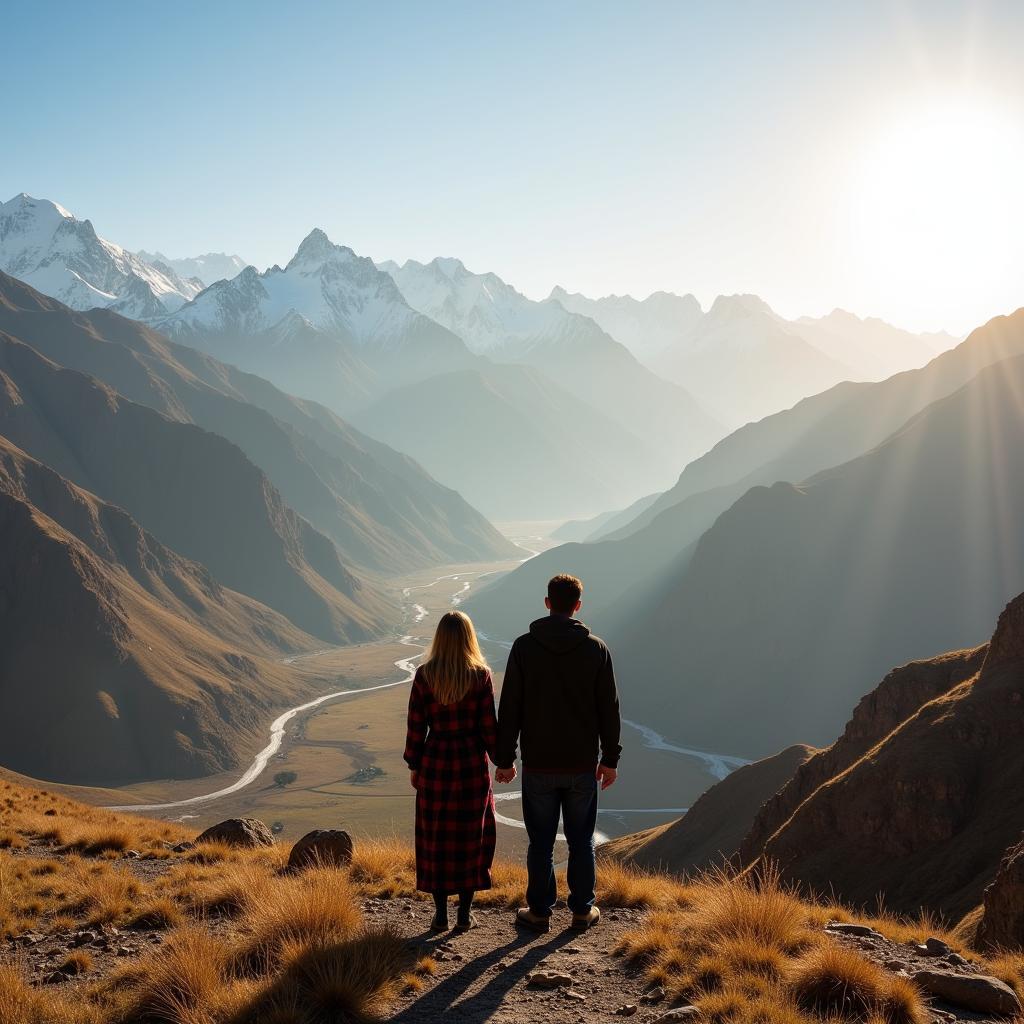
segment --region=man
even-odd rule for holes
[[[500,698],[496,782],[505,783],[515,780],[516,744],[521,743],[523,768],[522,799],[523,815],[529,838],[527,906],[517,911],[517,923],[541,932],[548,932],[556,895],[553,855],[560,814],[569,852],[567,878],[573,929],[584,931],[600,921],[600,909],[594,905],[596,876],[594,841],[599,787],[604,790],[614,783],[621,749],[619,705],[611,657],[607,646],[574,616],[581,609],[582,582],[571,575],[557,575],[550,580],[545,604],[550,614],[533,622],[528,633],[518,638],[511,648]]]

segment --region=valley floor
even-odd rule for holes
[[[72,797],[101,805],[130,809],[199,828],[228,817],[254,816],[271,823],[282,838],[296,838],[313,827],[340,826],[358,836],[386,834],[405,839],[412,836],[414,797],[403,760],[407,682],[429,640],[436,618],[493,576],[515,567],[515,562],[448,566],[424,571],[392,581],[391,585],[402,597],[405,618],[402,636],[377,642],[316,651],[289,660],[290,669],[303,677],[304,688],[328,694],[351,690],[296,715],[285,727],[279,746],[256,779],[235,790],[244,769],[207,778],[148,783],[109,790],[60,789]],[[604,795],[598,829],[610,838],[676,819],[697,796],[721,777],[723,764],[714,754],[704,757],[673,745],[643,723],[625,725],[623,769],[615,788]],[[518,856],[526,849],[516,787],[496,787],[501,852]],[[551,524],[503,524],[503,530],[523,548],[525,558],[550,545],[546,533]],[[528,623],[510,623],[508,637],[483,637],[484,650],[495,669],[495,686],[499,686],[510,639],[525,629]],[[267,744],[266,734],[244,756],[254,759]],[[294,780],[285,785],[275,784],[275,775],[294,772]],[[629,694],[621,695],[628,720]]]

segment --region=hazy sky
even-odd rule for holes
[[[231,250],[262,267],[288,258],[312,226],[376,259],[458,255],[473,270],[493,270],[534,298],[557,284],[590,294],[693,291],[705,305],[718,293],[758,292],[784,314],[823,313],[837,305],[911,326],[966,331],[989,316],[1024,305],[1024,71],[1024,3],[916,2],[788,2],[447,3],[49,3],[38,0],[3,15],[0,85],[4,99],[0,199],[23,191],[57,200],[116,242],[177,256]]]

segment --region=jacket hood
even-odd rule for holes
[[[566,616],[550,615],[532,622],[530,626],[530,635],[545,648],[556,654],[567,653],[583,643],[590,635],[590,629],[577,619]]]

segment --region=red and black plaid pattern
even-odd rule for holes
[[[490,870],[496,843],[496,828],[488,756],[493,760],[497,739],[494,691],[490,673],[481,673],[478,682],[462,700],[448,706],[437,702],[420,672],[415,673],[409,705],[405,761],[417,774],[416,824],[415,837],[418,890],[446,894],[491,888]]]

